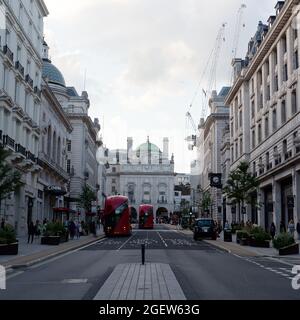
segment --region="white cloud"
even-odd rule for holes
[[[233,36],[237,12],[241,4],[239,0],[214,0],[208,1],[185,0],[46,0],[51,15],[46,19],[46,40],[51,48],[51,59],[63,73],[68,85],[75,85],[79,92],[83,89],[85,69],[87,73],[86,87],[91,99],[90,114],[94,117],[105,118],[105,130],[104,135],[106,144],[115,148],[126,144],[127,134],[143,142],[149,134],[158,144],[164,135],[172,137],[172,149],[175,153],[176,167],[177,171],[187,171],[192,157],[184,143],[185,127],[185,114],[207,62],[208,56],[214,45],[218,30],[223,22],[227,22],[226,42],[221,53],[218,71],[218,89],[230,80],[230,61]],[[248,40],[255,33],[258,20],[266,21],[269,15],[274,13],[275,0],[248,0],[246,13],[244,17],[246,27],[242,32],[239,53],[245,55]],[[192,111],[196,123],[199,119],[201,112],[201,95],[196,98]]]

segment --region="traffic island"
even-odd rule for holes
[[[281,256],[294,255],[299,254],[299,244],[297,243],[294,244],[280,249],[279,250],[279,255]]]
[[[0,255],[18,255],[18,249],[19,245],[18,242],[14,242],[16,243],[8,244],[0,244]]]

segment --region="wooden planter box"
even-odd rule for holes
[[[250,245],[251,247],[266,248],[270,248],[270,241],[264,240],[266,241],[259,241],[251,238],[250,241]]]
[[[60,237],[60,243],[64,243],[69,241],[69,234],[68,233],[65,235]]]
[[[11,244],[0,244],[0,255],[17,255],[18,253],[18,242]]]
[[[299,244],[297,243],[295,244],[294,244],[290,246],[279,249],[279,255],[281,256],[290,255],[299,254]]]
[[[44,245],[59,245],[60,243],[61,237],[59,236],[45,236],[41,238],[41,244]]]
[[[243,246],[248,246],[249,244],[249,239],[245,238],[242,238],[240,241],[240,245]]]
[[[232,233],[230,232],[224,231],[224,242],[232,242]]]

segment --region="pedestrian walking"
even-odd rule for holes
[[[230,228],[230,226],[227,220],[225,223],[224,229],[227,230],[231,229]]]
[[[3,230],[5,226],[5,220],[6,219],[2,218],[0,228],[1,229]]]
[[[79,239],[80,239],[81,233],[81,223],[80,225],[79,221],[76,221],[75,225],[76,227],[76,238]]]
[[[76,226],[73,220],[71,220],[71,222],[69,224],[69,228],[70,236],[71,240],[73,240],[76,232]]]
[[[286,228],[284,223],[282,220],[280,223],[280,231],[281,233],[285,233],[286,232]]]
[[[35,226],[35,235],[37,236],[38,240],[41,235],[42,231],[42,227],[39,220],[37,220]]]
[[[294,236],[295,229],[295,225],[293,220],[290,220],[288,227],[288,230],[291,235]]]
[[[272,240],[274,240],[276,233],[276,227],[274,222],[272,222],[270,229],[270,234],[272,238]]]
[[[36,232],[35,227],[33,222],[31,221],[28,226],[28,245],[30,242],[30,238],[31,240],[31,244],[33,243],[34,237]]]

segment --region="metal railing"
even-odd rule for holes
[[[15,149],[15,140],[14,140],[10,137],[7,135],[5,136],[3,136],[3,144],[6,146],[8,146],[12,148],[13,149]]]
[[[26,152],[26,148],[19,144],[16,144],[15,146],[15,150],[16,152],[21,154],[26,157],[27,157]]]
[[[11,51],[7,45],[3,46],[3,52],[10,60],[12,63],[14,60],[14,55],[12,51]]]
[[[15,69],[24,77],[24,68],[20,62],[18,60],[15,65]]]
[[[32,89],[33,87],[33,81],[29,74],[27,74],[25,78],[25,80],[29,85]]]
[[[26,155],[27,159],[35,163],[36,163],[36,158],[34,154],[33,154],[29,151],[28,150]]]

